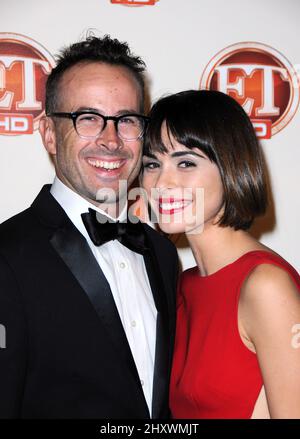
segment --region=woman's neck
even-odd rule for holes
[[[222,227],[210,224],[204,226],[204,230],[198,234],[194,234],[190,233],[186,235],[201,275],[206,276],[214,273],[225,266],[233,262],[249,251],[256,250],[269,250],[265,246],[261,244],[252,237],[246,232],[242,230],[237,231],[229,227]]]

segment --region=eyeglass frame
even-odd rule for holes
[[[139,139],[143,137],[147,127],[147,125],[150,119],[148,116],[143,115],[136,113],[126,113],[119,116],[105,116],[98,112],[90,110],[83,110],[85,111],[65,112],[52,112],[45,115],[48,117],[58,117],[71,119],[73,123],[74,128],[78,136],[82,138],[89,139],[96,138],[101,135],[101,134],[105,129],[107,125],[107,120],[113,120],[118,137],[126,141],[134,141]],[[104,123],[102,130],[95,136],[83,136],[78,133],[76,126],[76,122],[78,117],[83,114],[91,114],[96,116],[100,116],[103,119]],[[120,136],[118,128],[118,124],[120,119],[128,116],[136,116],[141,118],[144,122],[144,127],[140,135],[136,138],[126,139]]]

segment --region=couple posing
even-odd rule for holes
[[[52,186],[45,185],[30,208],[0,225],[0,322],[6,329],[6,348],[0,350],[0,418],[168,418],[203,418],[300,417],[300,349],[292,343],[292,329],[300,320],[300,280],[295,270],[278,255],[252,238],[247,231],[255,217],[266,210],[266,193],[262,156],[250,121],[240,106],[228,96],[212,91],[187,91],[163,98],[153,106],[149,120],[144,114],[144,62],[131,53],[127,45],[107,36],[102,39],[91,37],[64,50],[48,79],[46,93],[46,115],[40,122],[40,132],[44,146],[54,160],[56,176]],[[198,266],[183,273],[177,285],[178,263],[176,249],[170,241],[145,223],[128,221],[126,190],[119,190],[119,181],[125,180],[129,188],[138,176],[142,162],[141,180],[148,197],[149,208],[154,212],[163,231],[169,234],[185,232]],[[204,210],[199,216],[197,191],[201,187],[204,194]]]

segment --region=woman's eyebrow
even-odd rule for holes
[[[155,155],[155,154],[148,152],[146,153],[144,153],[144,157],[151,158],[153,159],[158,160],[156,156]]]
[[[180,157],[184,156],[189,155],[195,156],[201,158],[205,158],[203,155],[199,154],[194,151],[190,150],[186,151],[176,151],[170,154],[170,157],[173,158]],[[144,154],[144,157],[149,158],[156,160],[158,160],[157,156],[153,153],[148,152]]]
[[[201,158],[205,157],[204,156],[193,151],[189,150],[190,151],[176,151],[171,154],[171,157],[181,157],[187,155],[191,155],[196,156]]]

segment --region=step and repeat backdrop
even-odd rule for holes
[[[271,201],[267,214],[254,225],[252,233],[279,253],[300,270],[300,198],[299,194],[300,172],[300,70],[299,29],[300,5],[299,0],[227,0],[128,0],[53,0],[49,2],[38,0],[11,0],[7,3],[3,0],[1,4],[0,29],[0,223],[29,206],[43,184],[52,182],[54,175],[53,166],[42,145],[37,129],[44,110],[44,87],[48,75],[55,64],[55,56],[62,47],[83,38],[90,29],[98,36],[106,34],[128,42],[133,51],[145,60],[148,70],[149,95],[152,102],[166,94],[183,90],[204,88],[220,90],[234,97],[244,108],[251,118],[264,151],[268,167]],[[180,237],[176,242],[184,269],[194,264],[194,259]]]

